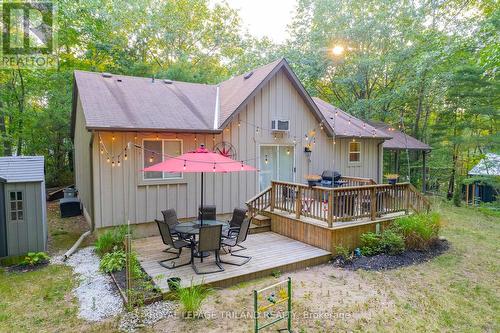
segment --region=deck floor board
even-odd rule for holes
[[[330,259],[331,253],[322,249],[300,242],[272,232],[266,232],[257,234],[249,235],[244,245],[248,249],[240,251],[236,254],[251,256],[251,261],[242,266],[223,264],[225,271],[219,273],[196,275],[190,265],[170,270],[159,265],[157,261],[166,259],[175,255],[163,252],[166,247],[159,236],[137,239],[133,241],[133,247],[143,268],[154,280],[163,292],[168,292],[167,278],[172,277],[180,277],[183,286],[189,286],[191,281],[195,284],[210,284],[223,287],[242,281],[253,279],[269,274],[269,270],[287,270],[296,269],[326,262]],[[217,268],[213,262],[214,256],[213,254],[201,264],[199,258],[195,259],[198,268],[203,271]],[[189,249],[184,249],[181,257],[175,261],[179,264],[189,261]],[[238,262],[243,259],[227,255],[221,250],[221,259],[225,261]]]

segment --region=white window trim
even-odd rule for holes
[[[292,148],[293,154],[293,178],[292,182],[296,182],[296,160],[297,156],[296,152],[295,145],[286,143],[274,144],[262,143],[257,145],[258,155],[259,166],[259,170],[262,169],[262,164],[261,147],[265,146],[270,147],[275,147],[277,151],[281,146],[288,147]],[[260,189],[260,176],[256,177],[257,181],[257,189]],[[277,169],[278,179],[279,177],[279,159],[278,157],[277,164]]]
[[[144,151],[145,153],[144,146],[145,148],[144,142],[147,141],[161,141],[162,143],[162,148],[161,157],[163,162],[164,160],[164,142],[167,141],[176,141],[180,142],[181,148],[181,154],[183,154],[183,139],[167,139],[147,138],[143,138],[142,141],[142,147],[143,147],[141,155],[141,159],[142,169],[146,168],[145,167],[144,160]],[[184,178],[184,174],[180,172],[180,177],[165,177],[166,172],[162,172],[162,178],[145,178],[145,172],[142,172],[142,181],[146,183],[154,183],[166,181],[172,181],[181,180]]]
[[[349,141],[348,144],[348,157],[347,155],[348,164],[353,165],[360,165],[362,160],[362,142],[360,141]],[[351,153],[358,153],[359,155],[359,160],[357,161],[351,161],[350,158]],[[351,143],[358,143],[359,145],[359,151],[351,151]]]

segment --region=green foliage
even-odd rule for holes
[[[47,253],[43,252],[29,252],[24,258],[20,265],[33,266],[46,262],[50,258]]]
[[[347,261],[352,259],[353,256],[352,251],[351,251],[347,248],[341,245],[340,245],[335,248],[337,256],[341,257],[342,259]]]
[[[126,253],[122,250],[116,250],[113,252],[107,253],[101,258],[100,265],[100,270],[106,273],[110,273],[122,270],[125,268],[126,262]]]
[[[402,235],[405,241],[406,247],[410,249],[425,250],[438,238],[440,227],[440,217],[438,213],[432,213],[428,214],[416,214],[397,218],[392,225],[393,230]]]
[[[100,235],[96,241],[95,246],[97,253],[101,256],[116,250],[117,249],[124,249],[124,240],[128,230],[127,226],[122,226],[115,228],[106,230],[105,232]]]
[[[191,282],[191,286],[184,288],[178,288],[177,293],[178,299],[181,305],[183,313],[187,316],[191,317],[198,316],[198,313],[203,303],[206,299],[212,292],[212,289],[202,285],[193,285],[193,282]]]
[[[273,278],[277,278],[281,277],[282,273],[280,270],[274,270],[271,272],[271,276],[275,277]]]
[[[402,236],[392,230],[386,230],[380,234],[370,232],[362,234],[360,238],[361,240],[361,250],[362,254],[366,256],[370,256],[375,255],[381,253],[386,253],[391,255],[395,255],[400,253],[405,250],[405,244],[404,240]]]

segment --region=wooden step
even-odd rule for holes
[[[269,217],[262,215],[256,215],[252,220],[252,224],[255,224],[259,226],[265,226],[270,225],[270,223],[271,219]]]
[[[271,231],[271,224],[269,220],[268,224],[261,225],[257,225],[253,223],[251,223],[250,227],[249,234],[256,234]]]

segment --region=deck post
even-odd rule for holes
[[[333,190],[330,190],[328,194],[328,226],[331,228],[333,225],[334,214],[333,209]]]
[[[465,199],[466,206],[468,206],[469,202],[469,184],[466,184]]]
[[[295,201],[296,199],[295,209],[296,207],[295,214],[297,219],[300,219],[301,214],[302,210],[302,188],[301,186],[297,186],[296,196]]]
[[[374,221],[376,219],[377,207],[377,203],[376,188],[374,187],[373,186],[370,190],[370,201],[371,199],[370,208],[370,216],[372,221]]]
[[[272,180],[271,187],[271,195],[270,206],[270,210],[271,212],[274,211],[275,203],[275,184]]]
[[[405,213],[407,216],[409,212],[410,202],[410,188],[409,183],[406,183],[405,185],[405,189],[404,193],[405,197]]]

